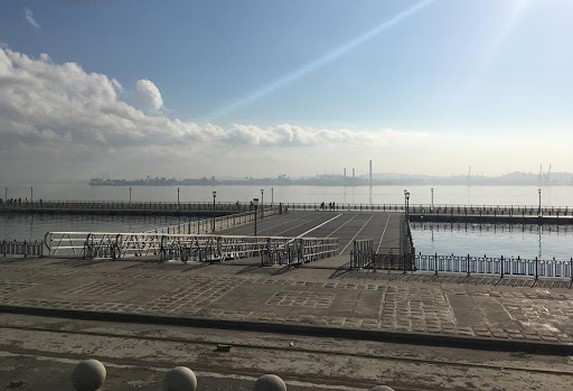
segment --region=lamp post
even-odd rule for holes
[[[273,207],[274,199],[274,187],[271,187],[271,208]]]
[[[212,231],[215,231],[215,209],[216,195],[216,191],[214,191],[212,192],[213,198],[213,207],[212,211],[213,215],[212,220]]]
[[[541,217],[541,206],[542,208],[541,199],[542,189],[540,188],[538,188],[538,216]]]
[[[253,205],[255,210],[254,217],[254,236],[257,236],[257,212],[258,202],[259,202],[258,198],[254,198],[253,201]]]
[[[30,202],[33,203],[33,186],[31,186],[30,189],[30,193],[31,197],[30,198]]]
[[[261,189],[261,220],[264,216],[264,199],[263,197],[264,193],[264,189]]]
[[[409,219],[409,204],[410,192],[406,191],[405,194],[405,211],[406,219]]]
[[[5,186],[4,197],[4,201],[7,201],[8,188],[9,187]]]
[[[434,189],[432,186],[431,191],[431,211],[433,211],[434,207]]]
[[[177,187],[177,200],[178,208],[179,210],[180,198],[180,189],[181,188]]]
[[[129,190],[129,202],[131,205],[132,199],[132,188],[130,185]]]

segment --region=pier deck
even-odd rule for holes
[[[320,261],[321,265],[327,263],[340,266],[344,263],[348,263],[353,241],[363,239],[372,239],[375,244],[375,248],[379,251],[389,250],[400,251],[400,227],[399,222],[404,219],[404,213],[386,212],[355,212],[314,211],[310,212],[291,212],[287,214],[265,217],[257,221],[257,234],[263,236],[312,237],[333,237],[339,239],[339,256],[332,259]],[[254,224],[250,224],[216,232],[225,235],[254,235]]]

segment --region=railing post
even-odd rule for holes
[[[435,274],[437,277],[438,273],[438,258],[437,251],[434,256],[435,266]]]
[[[535,280],[539,279],[538,278],[538,257],[535,257]]]
[[[500,264],[501,278],[505,277],[504,276],[504,259],[503,254],[501,257]]]
[[[467,275],[469,278],[470,274],[470,256],[468,253],[467,258]]]

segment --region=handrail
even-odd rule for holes
[[[7,240],[0,240],[0,253],[5,257],[8,255],[23,255],[24,257],[31,256],[36,256],[43,257],[43,252],[44,247],[42,241],[19,241],[15,240],[11,241]]]
[[[519,257],[492,257],[485,255],[481,256],[459,255],[451,255],[423,254],[419,253],[415,257],[416,270],[434,272],[436,275],[440,272],[453,273],[462,273],[468,276],[471,274],[484,274],[499,275],[502,279],[505,275],[518,276],[529,276],[537,279],[540,277],[563,278],[570,279],[573,285],[573,258],[566,260],[557,260],[554,258],[550,260],[544,260],[537,257],[533,259],[527,259]]]
[[[338,251],[338,238],[317,238],[313,237],[297,238],[277,236],[218,235],[186,234],[77,232],[51,232],[46,235],[46,245],[49,250],[49,255],[82,255],[85,259],[106,258],[117,259],[132,256],[140,257],[157,256],[162,260],[175,259],[186,261],[190,258],[201,261],[219,261],[247,257],[260,256],[262,264],[276,263],[285,264],[303,263],[335,255]]]
[[[141,210],[150,211],[181,211],[226,212],[233,211],[241,213],[254,212],[253,206],[247,203],[227,202],[184,202],[106,201],[38,201],[30,202],[25,201],[19,202],[0,202],[0,211],[14,211],[71,209],[84,210],[137,211]],[[410,214],[442,214],[446,213],[461,214],[502,214],[534,216],[543,215],[573,216],[573,206],[506,205],[484,204],[409,204],[407,208]],[[337,203],[327,204],[315,202],[286,202],[281,204],[293,210],[326,210],[341,211],[345,210],[384,211],[404,211],[406,207],[401,203],[394,204],[350,203]],[[265,211],[272,206],[268,204],[264,205]],[[275,202],[274,207],[278,206]]]

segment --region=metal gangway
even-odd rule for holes
[[[167,260],[196,261],[206,262],[225,261],[247,258],[260,257],[262,265],[296,265],[336,255],[338,251],[338,238],[330,238],[254,236],[200,234],[132,233],[82,232],[48,232],[45,237],[45,245],[49,256],[68,256],[89,259],[118,259],[135,258]]]

